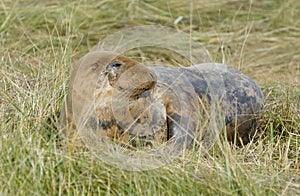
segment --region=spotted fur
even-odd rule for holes
[[[259,87],[252,79],[233,68],[223,64],[211,63],[200,64],[189,67],[146,66],[129,58],[108,52],[93,51],[87,54],[75,65],[70,82],[69,93],[61,111],[61,124],[64,131],[69,137],[74,137],[86,109],[84,106],[92,105],[92,111],[88,116],[86,125],[100,137],[104,135],[122,145],[133,147],[140,145],[149,147],[158,146],[168,141],[175,141],[175,143],[191,142],[201,132],[200,140],[210,138],[209,129],[201,127],[204,122],[212,121],[211,116],[207,114],[212,110],[212,104],[217,105],[224,118],[226,134],[228,141],[247,144],[252,138],[257,126],[258,117],[263,106],[263,95]],[[203,118],[206,114],[207,118]]]

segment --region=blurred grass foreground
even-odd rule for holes
[[[89,195],[93,194],[132,195],[289,195],[300,195],[300,2],[296,0],[229,1],[205,0],[184,1],[178,0],[167,1],[161,0],[102,0],[60,1],[54,0],[44,1],[0,0],[0,68],[0,195]],[[58,127],[59,119],[59,111],[68,89],[68,82],[73,63],[86,53],[103,38],[125,28],[135,27],[139,25],[161,25],[171,27],[188,34],[208,49],[214,61],[232,65],[251,77],[262,87],[265,97],[265,108],[259,129],[261,134],[252,142],[242,147],[235,147],[224,141],[217,142],[208,154],[201,156],[194,152],[189,153],[168,165],[154,170],[137,172],[121,170],[101,161],[87,151],[70,149],[64,150],[62,143],[62,137]],[[136,58],[142,61],[146,54],[140,51]]]

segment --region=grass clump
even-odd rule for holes
[[[279,1],[211,1],[206,0],[185,2],[176,0],[172,1],[62,1],[11,1],[1,0],[0,5],[0,68],[0,195],[44,195],[81,194],[158,195],[162,194],[199,195],[295,195],[300,194],[300,85],[300,56],[298,52],[300,28],[300,7],[297,0]],[[155,170],[139,172],[124,171],[102,162],[96,157],[85,151],[64,151],[58,126],[59,112],[63,99],[67,92],[68,81],[73,63],[104,37],[124,28],[150,24],[166,25],[191,34],[193,38],[206,46],[211,53],[215,61],[231,64],[254,79],[263,89],[266,100],[264,112],[259,129],[261,134],[250,144],[237,148],[223,141],[217,142],[211,152],[205,156],[194,153],[188,154],[169,165]],[[184,17],[178,24],[173,23],[180,16]]]

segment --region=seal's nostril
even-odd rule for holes
[[[156,75],[152,72],[150,72],[150,76],[153,78],[156,78]]]
[[[150,77],[151,82],[152,80],[152,85],[156,85],[155,84],[157,80],[156,74],[152,72],[149,73]]]

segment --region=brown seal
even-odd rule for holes
[[[69,138],[73,138],[84,115],[87,110],[82,107],[93,104],[92,111],[87,117],[87,125],[100,136],[105,135],[122,144],[129,144],[135,147],[137,144],[155,146],[167,141],[176,141],[176,144],[189,144],[198,133],[203,113],[208,111],[216,96],[219,101],[220,111],[223,115],[226,126],[226,133],[228,141],[246,144],[252,139],[257,125],[257,118],[263,105],[263,95],[259,87],[248,77],[237,70],[226,65],[213,63],[200,64],[186,68],[162,66],[147,66],[124,56],[108,52],[94,51],[84,56],[75,66],[70,81],[69,93],[61,111],[61,125]],[[202,131],[202,140],[210,134],[206,130]],[[219,90],[221,85],[223,85],[224,92]]]

